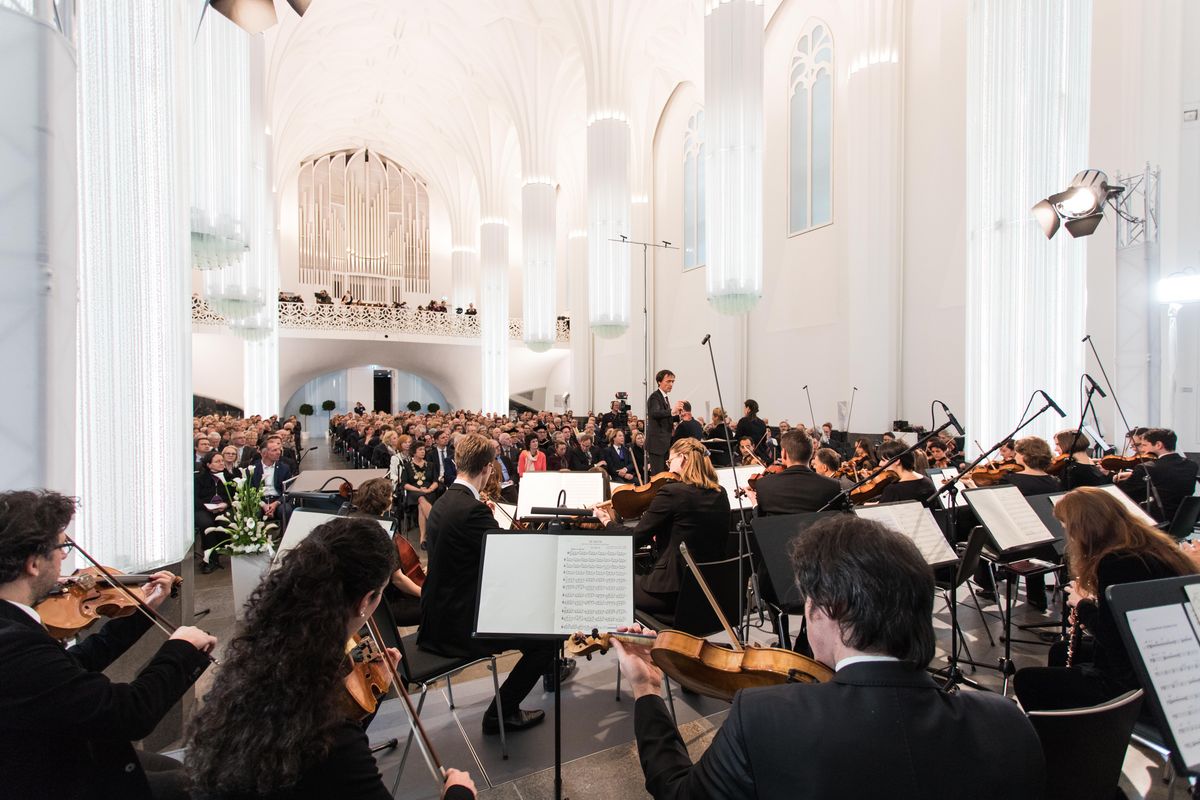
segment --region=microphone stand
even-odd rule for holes
[[[738,602],[738,614],[741,639],[746,642],[749,624],[749,610],[745,594],[746,578],[744,572],[746,554],[750,552],[748,537],[748,524],[736,463],[733,456],[732,441],[726,437],[725,442],[734,479],[735,489],[735,498],[738,504],[739,520],[737,524],[738,544]],[[719,404],[722,408],[726,408],[722,396],[710,335],[706,335],[702,343],[708,347]],[[756,598],[761,604],[761,595],[758,588],[756,571],[751,560],[751,581]]]
[[[812,422],[814,433],[817,429],[815,421],[815,415],[811,401],[811,395],[810,395],[807,383],[803,388],[806,394],[810,411],[810,418]]]

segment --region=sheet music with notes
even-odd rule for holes
[[[1200,764],[1200,638],[1186,610],[1187,603],[1183,603],[1130,610],[1125,614],[1131,631],[1183,761],[1193,769]]]
[[[854,511],[857,516],[877,521],[909,538],[917,547],[926,561],[931,567],[957,562],[957,557],[929,509],[917,500],[871,506],[856,507]]]
[[[517,520],[530,515],[532,507],[554,507],[559,505],[559,493],[565,491],[566,496],[563,507],[572,508],[581,508],[594,505],[604,500],[605,475],[599,472],[528,472],[520,482],[518,494]]]
[[[992,488],[969,490],[963,492],[969,504],[1002,552],[1055,541],[1054,536],[1016,486],[1004,485]]]
[[[718,481],[721,486],[725,491],[731,507],[735,512],[739,508],[738,500],[735,496],[735,489],[737,485],[743,489],[747,488],[749,478],[764,471],[764,467],[757,465],[748,466],[724,467],[715,469]],[[749,494],[741,500],[743,506],[751,508],[757,504],[752,502]],[[735,471],[736,473],[736,486],[735,483]]]
[[[475,630],[480,636],[537,636],[568,635],[580,630],[610,630],[633,621],[633,535],[595,534],[495,533],[486,535]]]

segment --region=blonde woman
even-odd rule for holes
[[[638,578],[634,585],[634,602],[637,609],[656,616],[674,614],[683,572],[687,568],[679,550],[680,543],[686,543],[695,560],[701,562],[720,560],[726,556],[730,517],[730,505],[726,493],[720,486],[705,447],[697,439],[685,438],[673,444],[667,456],[667,468],[680,478],[664,485],[655,495],[634,532],[636,548],[654,541],[656,548],[655,564],[650,574]],[[613,518],[608,507],[596,508],[596,514],[607,527],[624,530]]]

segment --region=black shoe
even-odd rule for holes
[[[576,671],[578,667],[575,659],[571,658],[564,658],[560,660],[560,669],[559,680],[560,686],[568,680]],[[543,673],[543,689],[547,692],[553,692],[554,688],[554,677],[552,672]]]
[[[504,719],[504,725],[506,733],[528,729],[542,723],[545,718],[545,712],[537,709],[533,710],[518,709],[515,713],[506,715]],[[500,730],[498,716],[485,712],[482,723],[482,730],[484,734],[498,734]]]

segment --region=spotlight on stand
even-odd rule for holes
[[[1113,201],[1127,188],[1121,185],[1110,185],[1107,181],[1107,174],[1098,170],[1085,170],[1075,175],[1068,188],[1041,201],[1032,208],[1033,213],[1048,239],[1053,237],[1061,225],[1074,237],[1088,236],[1094,232],[1103,218],[1105,204],[1109,202],[1120,213]]]

